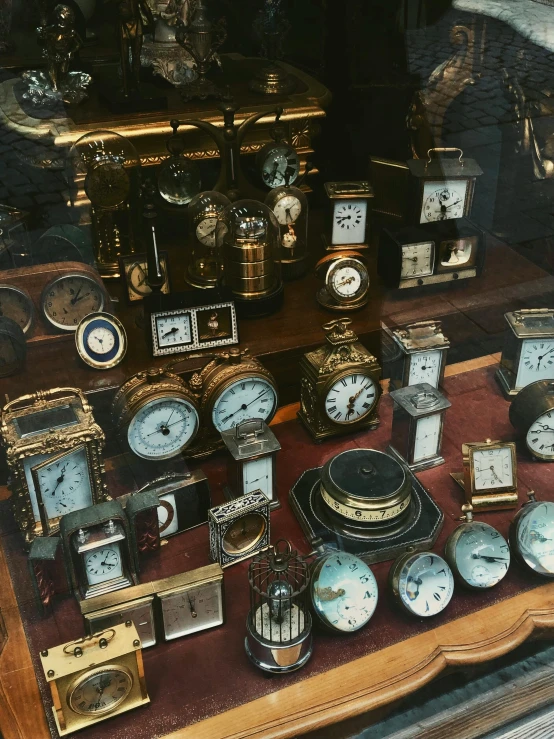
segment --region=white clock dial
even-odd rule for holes
[[[497,530],[490,525],[478,522],[473,522],[464,525],[463,530],[456,544],[455,555],[456,564],[460,577],[473,587],[478,588],[488,588],[497,584],[506,575],[510,562],[510,551],[506,541]]]
[[[169,640],[222,624],[223,620],[222,600],[220,591],[221,587],[219,583],[208,583],[208,584],[190,588],[185,591],[160,595],[165,638]]]
[[[365,243],[366,239],[367,200],[363,199],[349,199],[336,202],[334,208],[331,240],[333,245],[356,244],[360,244]]]
[[[273,206],[273,211],[280,225],[288,225],[296,222],[301,213],[302,208],[299,199],[293,195],[285,195]]]
[[[198,427],[199,421],[196,409],[185,399],[161,397],[148,402],[139,410],[130,422],[127,434],[128,440],[131,450],[141,458],[161,460],[173,457],[180,453],[194,436]]]
[[[161,537],[166,537],[178,532],[178,517],[175,496],[172,492],[159,497],[159,505],[157,509],[159,530]]]
[[[227,387],[215,401],[212,413],[212,422],[217,431],[228,430],[247,420],[255,418],[260,418],[265,421],[272,417],[276,409],[277,396],[274,389],[268,381],[261,377],[255,377],[236,381]]]
[[[445,560],[437,555],[429,553],[419,553],[413,555],[402,568],[399,579],[399,595],[405,607],[415,615],[423,617],[433,616],[441,612],[449,603],[453,594],[454,584],[452,572]]]
[[[541,574],[550,576],[554,575],[554,503],[548,502],[543,502],[538,505],[531,504],[524,508],[517,526],[517,545],[521,555],[529,567]]]
[[[271,502],[273,499],[273,463],[271,455],[249,460],[243,463],[243,494],[245,495],[259,489],[263,492]]]
[[[473,461],[475,488],[477,490],[491,490],[513,486],[514,482],[511,447],[502,448],[477,450],[473,452]]]
[[[533,453],[542,458],[554,459],[554,411],[547,411],[538,418],[530,427],[526,436],[526,443],[529,450]]]
[[[332,277],[330,279],[330,283],[336,293],[346,298],[354,296],[358,290],[362,281],[359,272],[350,266],[344,266],[333,271]]]
[[[423,201],[420,219],[421,223],[460,218],[464,216],[468,185],[468,180],[451,180],[443,183],[428,181],[424,183],[423,192]]]
[[[439,450],[441,423],[442,414],[435,414],[423,417],[417,420],[413,456],[413,462],[418,462],[436,456]]]
[[[376,386],[373,380],[365,374],[359,373],[353,373],[336,381],[327,394],[325,400],[325,411],[328,417],[335,423],[341,424],[356,423],[370,413],[376,402]]]
[[[161,348],[176,346],[185,344],[189,344],[192,340],[192,331],[190,314],[185,313],[173,315],[156,316],[156,329],[158,345]]]
[[[412,385],[422,383],[427,383],[438,389],[440,376],[441,362],[441,350],[434,350],[410,355],[410,363],[408,385]]]
[[[401,249],[401,278],[406,279],[431,275],[433,272],[434,247],[432,242],[417,243],[404,245]]]
[[[539,340],[529,339],[523,339],[520,357],[516,380],[516,387],[520,389],[535,381],[540,380],[554,379],[554,339],[543,339]]]
[[[123,573],[120,553],[119,544],[115,542],[110,544],[89,552],[83,555],[86,575],[89,585],[99,584],[118,577],[122,577]]]
[[[97,326],[91,330],[86,339],[88,348],[97,354],[106,354],[110,352],[115,345],[115,338],[112,332],[107,328],[101,326]]]
[[[196,228],[196,238],[204,245],[210,247],[214,247],[216,243],[215,231],[218,218],[211,216],[205,218],[199,222]]]
[[[41,468],[38,472],[38,482],[42,501],[44,505],[47,519],[56,518],[71,512],[93,505],[91,481],[85,448],[81,448],[67,454],[48,465]]]
[[[55,455],[51,454],[37,454],[24,459],[23,464],[26,484],[29,491],[34,518],[35,522],[40,522],[41,518],[37,498],[37,492],[34,485],[31,469]]]

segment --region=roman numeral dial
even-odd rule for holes
[[[325,413],[332,422],[340,424],[354,424],[367,416],[373,409],[377,400],[377,394],[375,382],[367,375],[362,373],[352,373],[341,378],[334,383],[324,399]]]

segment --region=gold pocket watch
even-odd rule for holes
[[[315,271],[316,276],[325,280],[325,285],[317,292],[316,297],[319,304],[328,309],[336,311],[346,311],[359,309],[367,304],[369,297],[370,278],[364,257],[356,251],[338,251],[324,257],[316,264]]]

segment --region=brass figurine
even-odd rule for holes
[[[130,97],[132,93],[140,92],[141,53],[144,35],[144,27],[143,14],[150,26],[154,26],[154,20],[152,12],[146,0],[117,0],[119,18],[117,33],[119,45],[123,83],[123,93],[125,97]]]

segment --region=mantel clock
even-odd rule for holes
[[[1,433],[11,479],[14,516],[28,544],[37,536],[54,534],[58,529],[61,516],[109,499],[104,479],[105,472],[102,456],[105,438],[102,430],[96,423],[82,391],[74,388],[58,388],[22,396],[6,404],[3,409]]]
[[[435,388],[439,387],[443,380],[447,354],[450,344],[448,339],[443,333],[440,321],[420,321],[394,330],[384,329],[387,338],[391,340],[390,360],[389,369],[391,390],[420,383],[427,383]]]
[[[303,356],[300,363],[301,375],[301,405],[297,416],[316,441],[330,437],[379,426],[377,407],[381,392],[379,381],[381,369],[376,359],[359,341],[357,336],[349,327],[351,319],[342,318],[331,321],[323,326],[326,336],[325,345]]]

